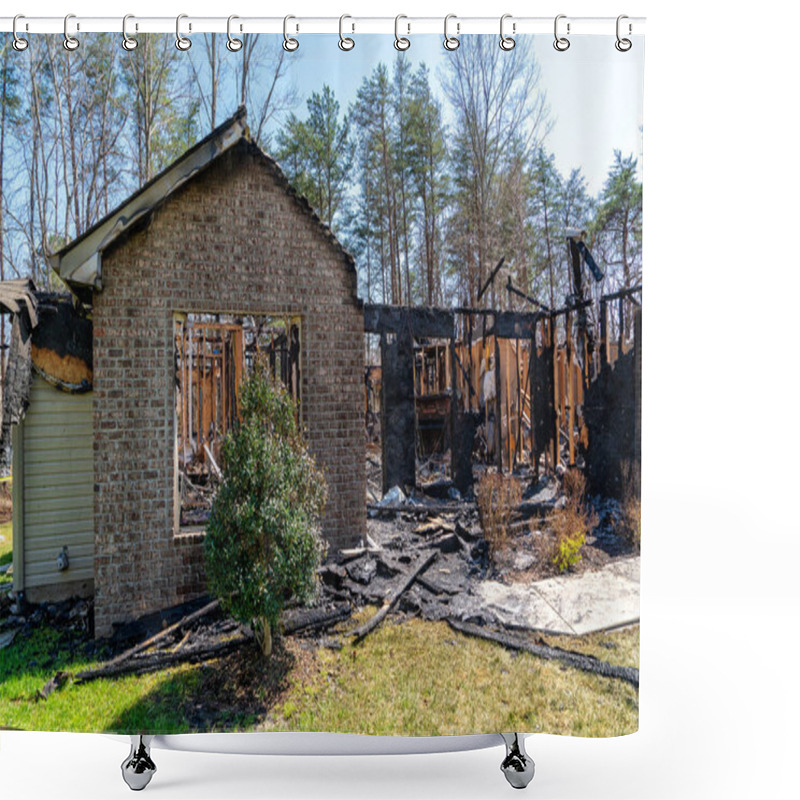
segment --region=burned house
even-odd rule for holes
[[[364,441],[363,309],[357,296],[355,262],[268,156],[251,140],[242,109],[86,232],[49,258],[50,264],[74,295],[70,302],[51,300],[51,309],[32,330],[49,346],[34,353],[27,414],[14,427],[14,481],[15,589],[36,600],[78,593],[95,595],[95,634],[110,634],[113,624],[194,598],[203,592],[203,508],[208,482],[218,470],[219,444],[236,416],[236,391],[253,358],[260,352],[296,398],[312,450],[327,479],[330,493],[323,520],[323,536],[336,548],[358,543],[365,531],[363,447],[353,445]],[[91,344],[89,353],[75,355],[78,327]],[[60,319],[69,335],[47,335],[52,319]],[[68,362],[76,374],[53,377]]]
[[[396,485],[407,491],[418,486],[420,461],[434,463],[434,485],[446,474],[460,494],[470,494],[475,480],[474,467],[528,475],[534,479],[572,467],[585,471],[590,491],[623,500],[639,495],[641,448],[641,285],[629,287],[592,300],[582,285],[583,259],[591,264],[596,282],[603,278],[581,238],[582,231],[568,235],[575,291],[560,308],[550,308],[507,284],[508,294],[518,294],[537,310],[502,310],[480,307],[425,308],[378,305],[365,305],[365,330],[380,337],[380,365],[367,370],[366,410],[368,429],[380,403],[382,492]],[[486,283],[493,281],[503,263],[502,258]]]

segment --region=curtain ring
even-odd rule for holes
[[[180,31],[180,23],[182,19],[188,18],[188,14],[179,14],[176,19],[176,38],[175,45],[178,50],[183,51],[187,51],[191,48],[192,44],[191,40],[187,37],[183,36]],[[191,31],[191,24],[190,29]]]
[[[237,52],[242,49],[243,43],[241,39],[233,37],[231,33],[231,21],[240,18],[236,15],[232,15],[228,17],[227,26],[227,34],[228,40],[226,44],[227,49],[231,52]]]
[[[554,35],[555,39],[553,45],[556,50],[560,52],[563,52],[569,49],[571,43],[568,38],[559,35],[559,21],[568,17],[564,14],[560,14],[555,17],[554,26]],[[570,23],[567,21],[566,29],[566,33],[570,34]]]
[[[411,40],[406,38],[405,36],[401,36],[399,32],[400,22],[401,19],[409,19],[405,14],[398,14],[394,19],[394,49],[402,52],[410,47],[411,47]],[[411,33],[411,26],[406,23],[409,33]]]
[[[628,19],[628,15],[621,15],[617,18],[616,25],[616,37],[615,48],[621,52],[626,52],[630,50],[632,46],[632,43],[630,39],[621,37],[621,23],[623,19]],[[632,29],[629,22],[628,28],[629,35]]]
[[[506,19],[512,18],[512,14],[503,14],[500,20],[500,40],[499,45],[502,50],[507,51],[513,50],[516,44],[515,39],[511,36],[506,36],[504,33],[504,23]],[[515,23],[512,23],[512,32],[515,32]]]
[[[284,41],[283,42],[283,49],[288,52],[295,52],[299,47],[299,43],[298,39],[288,36],[288,21],[297,18],[291,15],[287,15],[284,19],[283,30]]]
[[[12,29],[13,37],[12,47],[17,51],[21,52],[27,49],[29,45],[28,40],[19,36],[17,32],[17,28],[18,20],[25,19],[24,15],[18,14],[13,19]]]
[[[338,45],[341,50],[345,51],[349,51],[353,49],[355,45],[355,43],[353,39],[349,37],[344,37],[343,32],[343,24],[345,19],[352,19],[350,15],[345,14],[340,17],[339,24],[339,37],[340,37]]]
[[[450,19],[457,19],[456,14],[449,14],[445,17],[444,24],[444,39],[443,46],[449,51],[456,51],[460,45],[460,41],[457,37],[460,30],[460,23],[456,23],[456,36],[450,36],[448,33],[448,23]]]
[[[123,17],[122,28],[122,47],[127,51],[135,50],[138,45],[137,39],[129,36],[127,32],[127,21],[134,18],[133,14],[128,14]]]
[[[69,20],[75,18],[76,14],[66,14],[64,21],[64,36],[63,45],[66,50],[71,52],[79,48],[80,43],[78,39],[70,35],[68,29]]]
[[[394,46],[397,51],[404,51],[409,49],[411,45],[410,39],[399,36],[399,21],[402,19],[407,19],[406,15],[402,14],[395,17],[395,39]],[[410,33],[410,25],[407,23],[408,31]]]

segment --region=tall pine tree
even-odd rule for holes
[[[617,149],[614,153],[614,159],[598,202],[597,214],[592,228],[595,252],[607,267],[607,282],[608,290],[633,287],[641,282],[642,259],[642,186],[637,177],[637,161],[632,155],[625,157]]]
[[[333,91],[327,84],[320,93],[314,92],[307,102],[308,117],[303,121],[292,113],[285,126],[278,134],[276,156],[283,166],[290,180],[307,198],[324,223],[333,227],[344,210],[353,156],[353,148],[349,134],[350,123],[346,115],[340,120],[340,106]]]

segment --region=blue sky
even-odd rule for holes
[[[581,167],[593,195],[601,189],[615,149],[637,156],[641,171],[642,151],[641,141],[644,47],[637,47],[626,53],[616,51],[613,36],[572,36],[569,50],[561,54],[552,47],[553,36],[534,36],[534,51],[541,67],[541,88],[546,92],[553,125],[547,144],[561,172],[567,174],[572,168]],[[295,111],[301,118],[306,115],[305,98],[328,83],[344,109],[353,101],[363,78],[381,61],[391,64],[397,55],[392,36],[369,34],[355,35],[356,47],[347,53],[337,48],[338,36],[315,34],[300,37],[301,47],[291,57],[296,60],[289,75],[298,91],[298,106]],[[427,34],[410,37],[413,46],[405,53],[415,64],[424,61],[430,69],[434,92],[445,101],[438,77],[451,54],[442,47],[442,36]]]

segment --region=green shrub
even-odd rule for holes
[[[558,537],[555,542],[552,560],[554,565],[560,573],[565,572],[582,560],[582,555],[581,551],[586,539],[585,533],[576,530],[573,535],[565,534]]]
[[[224,610],[240,621],[260,624],[263,637],[267,639],[288,599],[307,601],[315,594],[316,574],[322,552],[319,523],[326,496],[325,481],[308,450],[304,437],[296,422],[296,407],[290,396],[279,382],[272,378],[266,363],[259,359],[240,390],[240,421],[227,436],[222,449],[223,479],[216,495],[206,528],[205,563],[209,589],[218,598]]]
[[[559,573],[566,572],[582,560],[582,551],[587,535],[598,523],[598,516],[585,501],[586,483],[584,475],[578,469],[571,469],[564,475],[563,486],[565,501],[564,506],[553,513],[549,520],[549,525],[554,537],[550,551],[550,560]]]

